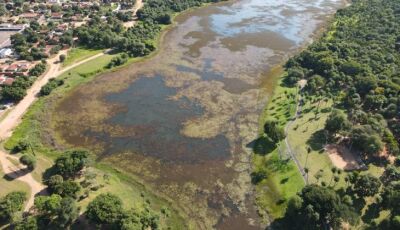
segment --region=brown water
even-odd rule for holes
[[[344,4],[341,0],[241,0],[204,7],[178,16],[176,25],[166,33],[159,52],[155,57],[115,72],[102,75],[90,83],[80,86],[60,102],[55,111],[55,129],[67,145],[87,147],[95,151],[101,160],[109,162],[138,177],[153,188],[172,199],[187,214],[193,229],[257,229],[261,227],[252,201],[252,189],[249,175],[251,171],[251,152],[250,143],[256,138],[258,131],[258,117],[268,98],[268,88],[261,86],[273,66],[280,63],[310,41],[317,30],[336,9]]]

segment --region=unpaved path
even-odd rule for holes
[[[284,141],[286,146],[287,152],[291,158],[292,158],[296,165],[305,183],[308,183],[308,175],[297,158],[296,155],[292,149],[288,138],[288,131],[291,127],[294,122],[299,116],[301,113],[303,100],[299,91],[298,94],[298,98],[296,104],[296,109],[294,117],[288,122],[285,128],[285,134],[286,136]],[[304,88],[307,82],[305,80],[301,80],[298,82],[298,86],[300,86],[300,91]]]
[[[133,27],[136,23],[138,20],[137,15],[137,11],[143,7],[144,5],[144,4],[143,0],[136,0],[135,4],[132,9],[132,13],[134,18],[133,19],[132,21],[127,22],[123,23],[124,27],[129,28],[129,27]]]
[[[24,99],[19,102],[0,122],[0,142],[11,136],[14,129],[21,121],[21,119],[29,107],[35,100],[41,88],[52,78],[57,77],[69,70],[82,64],[99,57],[106,53],[101,53],[90,57],[86,59],[71,65],[65,68],[61,69],[61,63],[58,62],[60,54],[67,54],[67,50],[63,50],[55,57],[48,60],[49,66],[47,72],[38,79],[35,82],[27,92],[27,94]],[[35,195],[44,190],[45,186],[33,178],[31,173],[21,166],[15,166],[7,157],[13,158],[18,161],[17,157],[11,155],[0,149],[0,162],[5,174],[10,178],[22,181],[28,184],[31,189],[31,193],[24,211],[28,211],[33,205]]]
[[[17,161],[19,161],[19,159],[15,156],[8,154],[4,151],[0,149],[0,162],[5,175],[9,178],[11,179],[15,179],[19,180],[28,184],[31,190],[31,192],[24,210],[26,212],[28,212],[31,207],[33,206],[34,202],[35,195],[44,192],[46,187],[42,184],[34,179],[31,174],[29,170],[21,166],[17,166],[15,165],[8,159],[6,158],[11,158]]]
[[[76,63],[62,69],[61,68],[61,63],[58,62],[59,58],[59,55],[64,54],[64,55],[68,52],[64,49],[60,54],[55,57],[48,60],[49,66],[48,70],[45,74],[35,81],[31,88],[27,91],[27,95],[14,107],[0,123],[0,141],[5,139],[11,136],[13,130],[20,122],[23,115],[29,107],[35,100],[40,90],[50,79],[58,76],[82,64],[99,57],[105,54],[101,53],[98,54]]]

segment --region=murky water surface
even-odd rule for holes
[[[55,129],[67,145],[88,147],[98,154],[100,160],[108,161],[137,176],[157,190],[175,201],[195,224],[195,229],[242,229],[261,228],[253,204],[249,174],[251,170],[251,150],[248,144],[257,137],[258,117],[267,100],[268,90],[260,84],[268,77],[270,69],[310,41],[319,27],[343,2],[339,0],[241,0],[204,7],[177,17],[177,25],[166,33],[159,53],[154,57],[143,62],[134,64],[119,71],[102,75],[91,82],[80,87],[60,102],[53,117],[57,118]]]

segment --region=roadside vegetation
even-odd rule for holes
[[[68,51],[66,58],[62,63],[63,67],[66,67],[73,64],[78,62],[95,55],[100,53],[104,51],[101,49],[90,49],[78,47],[75,47]]]
[[[385,0],[354,0],[350,6],[337,12],[333,22],[324,35],[299,54],[289,59],[285,65],[285,73],[263,115],[261,121],[263,131],[254,146],[254,157],[255,167],[252,177],[257,189],[257,202],[261,211],[273,219],[272,225],[276,229],[296,229],[300,226],[308,226],[308,229],[341,229],[346,227],[368,229],[398,229],[400,225],[400,213],[395,204],[400,197],[398,185],[400,181],[398,160],[400,136],[400,77],[398,67],[400,63],[400,43],[399,18],[400,2]],[[271,124],[280,125],[271,132]],[[283,142],[282,130],[286,130]],[[307,82],[303,88],[300,82]],[[273,167],[281,170],[270,171]]]

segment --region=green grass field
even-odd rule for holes
[[[283,216],[287,205],[287,201],[294,195],[303,188],[304,182],[296,166],[293,161],[288,161],[280,157],[279,151],[284,153],[284,143],[280,144],[280,151],[272,146],[266,141],[261,140],[258,145],[256,143],[255,153],[253,158],[254,172],[266,174],[266,178],[257,183],[256,188],[256,202],[262,216],[267,217],[278,218]],[[278,82],[271,99],[264,110],[260,118],[260,135],[262,135],[264,123],[268,120],[277,120],[284,126],[294,115],[296,108],[296,98],[297,88],[292,88],[284,87],[280,79]]]
[[[63,63],[63,67],[65,67],[73,64],[78,62],[95,55],[100,53],[104,51],[101,49],[89,49],[81,47],[76,47],[78,48],[72,48],[72,49],[68,51],[65,61]]]

